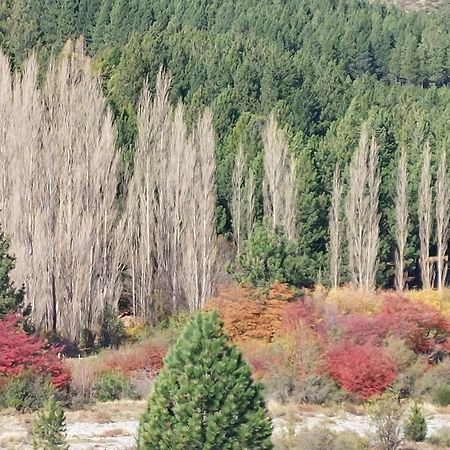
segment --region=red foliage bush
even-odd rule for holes
[[[385,323],[385,325],[391,333],[403,339],[412,349],[418,353],[427,353],[432,349],[436,341],[446,340],[450,334],[450,325],[438,310],[429,305],[412,301],[404,297],[397,295],[386,296],[382,312],[380,314],[379,321]]]
[[[282,329],[289,334],[295,332],[303,323],[312,329],[316,330],[322,320],[322,313],[312,299],[306,298],[297,301],[288,305],[285,309],[282,320]]]
[[[450,334],[450,325],[438,310],[429,305],[412,301],[399,295],[389,295],[385,297],[383,307],[381,312],[372,316],[357,314],[341,316],[338,320],[338,325],[343,331],[345,340],[349,340],[358,345],[378,345],[390,334],[403,339],[409,347],[417,353],[427,353],[434,347],[436,342],[445,341]]]
[[[58,358],[58,353],[61,349],[46,344],[45,340],[38,336],[34,335],[29,335],[18,327],[19,321],[18,315],[8,314],[0,321],[0,377],[6,377],[20,374],[24,369],[33,370],[37,372],[50,375],[53,385],[58,388],[62,388],[68,386],[70,379],[70,373],[67,367],[62,360]]]
[[[150,343],[144,343],[138,346],[130,347],[130,351],[123,350],[125,351],[115,353],[112,358],[108,358],[105,362],[104,366],[104,370],[110,370],[115,369],[127,374],[142,370],[154,373],[159,372],[163,366],[166,350],[163,348]]]
[[[355,394],[359,397],[365,399],[377,394],[381,393],[393,382],[396,377],[396,368],[393,361],[382,348],[371,345],[356,345],[348,342],[344,342],[329,347],[326,356],[327,367],[329,374],[349,392]]]

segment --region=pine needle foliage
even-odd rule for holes
[[[411,408],[411,412],[407,423],[405,429],[405,433],[408,438],[413,441],[417,442],[421,442],[425,440],[427,433],[427,427],[426,420],[422,413],[421,409],[415,402]]]
[[[41,410],[37,412],[37,415],[33,423],[32,434],[32,445],[34,450],[66,450],[69,448],[66,442],[66,431],[65,414],[59,402],[52,396],[48,398]]]
[[[138,436],[138,450],[161,450],[170,449],[174,450],[251,449],[268,450],[273,448],[271,441],[271,421],[267,414],[260,387],[252,383],[251,370],[236,347],[229,345],[216,312],[208,313],[200,312],[187,325],[176,343],[166,358],[164,367],[155,382],[154,389],[149,398],[147,409],[141,418]]]

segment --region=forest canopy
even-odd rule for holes
[[[6,0],[0,5],[0,45],[15,70],[23,70],[28,56],[34,52],[41,68],[37,78],[42,85],[50,58],[59,53],[67,39],[84,36],[84,47],[114,116],[118,139],[111,139],[121,155],[121,180],[132,179],[133,167],[140,160],[139,137],[144,132],[139,124],[142,87],[147,79],[149,99],[156,91],[155,81],[162,66],[171,76],[171,88],[166,92],[173,106],[180,100],[184,103],[183,118],[194,143],[200,115],[206,106],[212,112],[215,163],[208,162],[208,183],[215,182],[214,199],[216,233],[234,239],[238,249],[243,246],[247,256],[252,254],[249,229],[269,215],[276,222],[273,202],[278,188],[283,190],[281,205],[291,216],[281,218],[273,231],[295,239],[275,266],[287,265],[299,275],[297,284],[331,283],[336,274],[330,273],[330,234],[329,219],[336,163],[341,167],[342,195],[347,194],[351,176],[351,161],[359,142],[363,123],[368,131],[368,139],[376,139],[379,182],[377,202],[379,234],[375,285],[393,288],[395,275],[394,261],[398,246],[396,207],[398,168],[402,153],[408,175],[405,193],[408,199],[407,237],[402,248],[409,285],[422,284],[417,269],[420,250],[420,207],[418,195],[422,176],[424,147],[430,143],[429,183],[435,193],[442,152],[450,143],[450,12],[444,11],[406,13],[395,7],[358,0],[239,0],[233,1],[173,0]],[[269,149],[282,152],[285,179],[295,171],[296,176],[281,186],[268,183],[267,158]],[[253,212],[237,224],[237,204]],[[437,255],[437,238],[432,234],[428,247],[431,255]],[[350,281],[351,269],[344,264],[339,282]],[[173,293],[182,288],[174,285],[169,290]],[[271,248],[257,253],[271,255]],[[352,251],[343,246],[343,254]]]

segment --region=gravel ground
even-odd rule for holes
[[[138,425],[138,418],[143,409],[143,402],[114,402],[107,404],[96,404],[90,410],[67,413],[67,433],[70,450],[130,450],[135,448],[135,438]],[[296,431],[320,425],[337,432],[350,430],[363,436],[373,431],[367,417],[347,412],[333,412],[329,410],[302,410],[299,406],[298,410],[290,408],[287,414],[283,414],[283,408],[278,407],[277,416],[274,420],[274,433],[281,433],[289,426],[295,425]],[[29,431],[32,419],[32,415],[2,414],[0,418],[0,449],[15,450],[31,450]],[[441,428],[450,426],[450,414],[444,414],[437,411],[427,411],[427,420],[429,436],[436,434]]]

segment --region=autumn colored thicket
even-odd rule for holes
[[[368,398],[376,394],[380,394],[393,382],[396,377],[396,367],[393,361],[382,348],[372,345],[356,345],[345,341],[339,344],[329,346],[326,356],[327,369],[331,376],[337,381],[348,391],[357,395],[363,398]]]
[[[8,314],[0,322],[0,379],[12,376],[18,375],[26,370],[34,371],[40,374],[46,374],[50,376],[54,386],[58,388],[63,388],[69,385],[70,378],[70,372],[58,354],[63,349],[47,345],[45,340],[36,335],[29,335],[22,330],[19,326],[19,317],[13,314]]]
[[[334,294],[318,293],[302,297],[286,296],[275,304],[273,300],[264,299],[262,292],[256,289],[242,288],[232,290],[228,288],[209,304],[209,308],[217,309],[233,339],[238,342],[252,367],[254,377],[270,384],[284,382],[287,390],[297,383],[303,390],[305,383],[317,392],[324,392],[322,384],[331,389],[329,377],[333,379],[346,391],[361,400],[381,393],[396,380],[404,365],[398,357],[399,353],[411,352],[409,358],[417,359],[418,363],[426,365],[434,362],[433,355],[439,358],[450,352],[450,324],[435,307],[395,294],[370,294],[376,306],[367,310],[356,307],[351,309],[351,302],[334,302]],[[361,290],[344,290],[343,295],[361,297]]]

